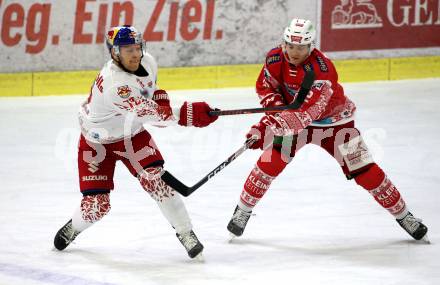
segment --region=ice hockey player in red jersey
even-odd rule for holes
[[[185,126],[206,127],[218,118],[207,114],[212,109],[205,102],[185,103],[179,108],[172,108],[167,93],[156,86],[157,76],[157,65],[154,59],[146,50],[141,34],[132,26],[118,26],[110,29],[107,34],[106,43],[112,59],[106,63],[95,80],[88,98],[82,105],[79,112],[79,119],[81,130],[78,153],[78,164],[80,189],[83,196],[80,204],[69,221],[57,232],[54,241],[55,248],[62,251],[75,239],[77,235],[105,216],[110,211],[110,192],[114,189],[113,178],[116,161],[121,161],[138,180],[143,188],[157,203],[162,213],[174,229],[179,240],[193,259],[203,251],[203,246],[193,231],[190,219],[180,196],[162,181],[164,159],[150,134],[143,126],[147,124],[162,127],[173,124]]]
[[[319,146],[337,160],[347,178],[354,181],[370,193],[379,204],[395,217],[399,225],[409,233],[416,240],[427,239],[427,228],[421,221],[412,215],[398,190],[381,168],[375,163],[354,122],[355,105],[344,94],[344,90],[338,82],[338,76],[333,63],[314,46],[316,32],[310,20],[294,19],[284,31],[282,44],[269,52],[256,83],[256,88],[262,107],[269,107],[290,104],[295,100],[306,70],[311,69],[315,74],[315,81],[302,106],[296,110],[288,110],[273,114],[267,114],[255,125],[251,129],[246,137],[257,136],[258,140],[250,148],[263,150],[262,154],[246,180],[237,206],[227,227],[234,236],[241,236],[250,217],[252,210],[269,188],[272,182],[283,170],[303,146],[310,143]]]

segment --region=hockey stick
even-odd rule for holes
[[[296,109],[300,108],[311,88],[314,81],[315,74],[310,67],[306,72],[300,89],[298,93],[297,97],[294,102],[288,105],[263,108],[238,109],[234,110],[214,110],[209,112],[210,116],[235,115],[242,114],[263,113],[272,112],[279,112],[285,110]]]
[[[169,186],[185,197],[189,196],[191,194],[233,161],[253,144],[258,139],[251,137],[245,141],[244,145],[209,173],[193,186],[189,187],[184,184],[167,171],[162,174],[161,179]],[[302,105],[313,84],[314,78],[314,74],[313,70],[309,68],[307,70],[297,97],[293,103],[285,106],[280,106],[268,108],[243,109],[239,110],[211,111],[210,114],[213,112],[219,112],[219,115],[229,115],[255,113],[269,112],[277,112],[290,109],[297,109]]]
[[[181,194],[186,197],[188,196],[204,184],[213,177],[219,172],[233,161],[253,144],[257,139],[253,137],[247,139],[245,143],[240,148],[224,161],[194,185],[190,187],[187,186],[181,182],[170,173],[167,171],[164,172],[161,177],[164,182],[169,186],[174,189]]]

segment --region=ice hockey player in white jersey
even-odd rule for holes
[[[57,232],[54,241],[55,248],[62,251],[84,230],[104,217],[110,210],[110,192],[114,189],[113,177],[116,161],[121,161],[139,181],[143,188],[157,203],[162,213],[174,229],[179,240],[193,259],[203,251],[203,246],[194,233],[188,213],[179,195],[160,179],[163,172],[164,159],[150,134],[144,129],[143,125],[165,126],[175,124],[185,126],[206,127],[219,117],[207,114],[212,110],[206,102],[185,103],[179,108],[171,108],[167,92],[157,88],[157,65],[153,57],[146,52],[141,33],[131,26],[118,26],[110,29],[107,34],[106,43],[112,59],[106,63],[95,80],[87,100],[81,106],[79,116],[81,131],[78,154],[79,186],[83,196],[80,204],[69,221]]]

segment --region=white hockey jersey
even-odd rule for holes
[[[90,141],[103,144],[116,142],[136,134],[143,130],[143,123],[149,123],[156,126],[165,126],[178,123],[175,116],[165,116],[158,111],[158,105],[151,99],[156,88],[157,74],[157,65],[155,60],[150,54],[145,53],[141,62],[141,68],[134,74],[126,72],[111,60],[106,63],[95,80],[88,98],[81,106],[79,113],[79,120],[82,134]],[[179,112],[172,112],[175,114]]]

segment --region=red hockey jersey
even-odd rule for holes
[[[311,92],[307,97],[300,109],[294,112],[299,116],[303,114],[312,119],[303,125],[304,129],[307,125],[322,126],[327,126],[343,124],[353,119],[353,115],[356,108],[353,102],[345,96],[343,88],[338,82],[338,74],[332,62],[317,49],[313,49],[309,57],[299,66],[289,63],[288,56],[281,47],[273,48],[267,55],[265,63],[256,82],[256,91],[260,99],[260,104],[264,107],[290,104],[295,100],[304,77],[306,68],[312,68],[315,74],[315,82]],[[319,82],[327,82],[331,83],[331,96],[320,93]]]

